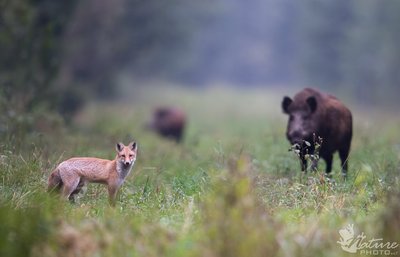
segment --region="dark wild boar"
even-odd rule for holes
[[[163,137],[172,139],[179,143],[182,139],[185,127],[186,122],[186,118],[185,113],[181,110],[176,108],[166,107],[159,107],[154,110],[152,120],[148,125],[150,129],[156,132]]]
[[[305,153],[314,154],[314,135],[322,138],[322,143],[318,155],[326,161],[326,173],[330,174],[332,167],[333,154],[338,150],[342,165],[342,175],[346,177],[348,166],[348,158],[352,137],[352,115],[349,109],[334,96],[320,92],[318,90],[310,88],[305,88],[294,96],[293,100],[286,96],[283,98],[282,105],[283,112],[289,115],[289,118],[286,135],[292,145],[298,144],[300,152],[302,171],[306,171],[307,165],[307,161],[305,158]],[[312,166],[314,170],[317,164],[316,162]],[[304,142],[309,142],[311,146]]]

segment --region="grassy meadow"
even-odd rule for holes
[[[347,181],[341,180],[339,157],[334,155],[333,181],[327,182],[322,175],[326,164],[321,160],[318,173],[301,174],[299,161],[293,152],[288,151],[290,146],[285,137],[287,117],[281,112],[280,103],[284,94],[293,95],[296,89],[256,89],[248,90],[230,89],[222,86],[203,90],[174,87],[157,88],[141,87],[126,92],[120,100],[112,102],[93,102],[88,104],[69,126],[65,126],[59,118],[45,115],[34,124],[39,132],[19,131],[12,134],[2,133],[0,146],[0,256],[172,256],[355,256],[342,250],[339,244],[339,230],[352,223],[357,234],[364,232],[367,238],[382,238],[386,241],[400,241],[400,116],[394,112],[371,107],[367,108],[352,103],[350,99],[342,99],[354,112],[354,134]],[[47,176],[61,161],[74,156],[89,156],[111,159],[115,157],[115,143],[121,141],[126,144],[133,139],[137,141],[139,150],[137,160],[132,172],[121,188],[115,209],[108,205],[106,188],[102,185],[90,184],[85,192],[72,204],[46,193]],[[182,146],[163,139],[144,129],[153,107],[160,104],[179,106],[188,113],[188,125]],[[400,247],[391,251],[391,255],[400,255]]]

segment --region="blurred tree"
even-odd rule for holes
[[[59,53],[61,49],[61,44],[60,44],[62,33],[70,13],[73,9],[75,1],[27,0],[0,0],[0,81],[1,89],[0,93],[1,97],[1,118],[6,120],[22,113],[29,112],[38,107],[43,108],[54,108],[60,95],[52,86],[52,82],[57,73],[60,62]]]
[[[65,39],[68,46],[65,56],[65,60],[61,72],[60,83],[64,88],[72,86],[79,87],[84,84],[86,93],[94,93],[96,97],[107,98],[115,94],[115,79],[122,70],[128,70],[138,77],[157,77],[170,76],[182,67],[181,54],[188,45],[192,34],[196,32],[195,25],[189,20],[183,20],[198,10],[197,7],[201,7],[203,4],[181,0],[174,0],[166,2],[151,0],[146,1],[138,0],[133,1],[123,0],[110,1],[104,0],[88,0],[80,3],[66,34]]]
[[[397,103],[397,96],[400,92],[400,76],[397,70],[400,64],[400,52],[397,47],[400,40],[400,19],[398,13],[400,9],[400,2],[395,0],[380,2],[372,0],[359,1],[353,0],[324,1],[308,0],[301,10],[300,25],[301,44],[298,59],[302,72],[304,81],[309,84],[336,88],[341,91],[345,90],[355,96],[361,101],[367,104],[376,103]]]
[[[113,86],[111,76],[117,70],[121,68],[118,62],[119,53],[123,47],[118,45],[121,38],[121,31],[118,27],[117,20],[123,11],[122,0],[109,1],[105,0],[86,0],[79,2],[64,36],[65,51],[63,55],[63,62],[60,71],[60,75],[57,82],[58,86],[66,90],[70,90],[86,96],[92,96],[105,98],[113,95]]]
[[[346,57],[345,61],[347,74],[346,79],[346,83],[352,87],[362,101],[367,103],[382,102],[389,102],[394,103],[398,102],[397,96],[400,92],[400,76],[397,70],[400,64],[400,52],[397,45],[400,41],[400,20],[398,13],[400,10],[400,1],[387,1],[383,4],[372,0],[367,0],[355,6],[356,22],[351,29],[350,37],[351,41],[348,45],[345,53]]]
[[[307,0],[301,8],[302,12],[301,21],[301,34],[299,60],[305,74],[306,81],[312,84],[321,84],[327,86],[335,86],[340,84],[343,79],[343,51],[345,46],[349,43],[348,30],[354,21],[354,17],[351,1],[345,0],[329,1]]]

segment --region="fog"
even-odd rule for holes
[[[160,1],[97,0],[71,1],[60,3],[48,0],[37,2],[19,1],[2,1],[0,27],[2,52],[0,56],[1,68],[1,98],[4,105],[24,112],[39,104],[65,112],[71,109],[78,109],[81,103],[91,98],[105,99],[119,96],[119,78],[128,76],[137,81],[159,81],[151,84],[161,86],[167,83],[173,83],[188,87],[209,87],[217,83],[235,87],[296,87],[311,86],[343,96],[350,96],[357,102],[371,106],[380,105],[398,106],[400,53],[398,46],[400,39],[400,2],[393,0],[382,1],[368,0],[306,1],[288,0],[241,0],[193,1],[182,0]],[[141,86],[141,83],[133,83],[132,87]]]
[[[396,1],[386,1],[382,3],[374,1],[335,1],[255,0],[245,1],[235,0],[203,1],[199,3],[195,1],[172,1],[165,3],[154,1],[132,1],[119,0],[112,3],[90,0],[78,4],[67,31],[65,39],[68,52],[66,65],[74,79],[113,76],[123,71],[142,79],[155,78],[170,80],[192,86],[203,86],[216,81],[226,82],[238,86],[306,84],[324,88],[348,88],[353,94],[368,86],[370,94],[362,96],[372,103],[375,97],[384,97],[378,91],[388,91],[387,98],[398,87],[399,79],[396,70],[400,55],[395,44],[400,37],[397,12],[400,6]]]

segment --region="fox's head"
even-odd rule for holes
[[[126,167],[133,165],[136,159],[137,151],[137,146],[136,142],[132,141],[128,146],[126,146],[122,143],[118,143],[116,144],[117,156],[117,160],[121,163]]]

